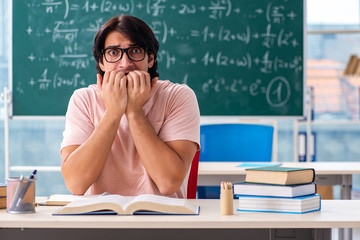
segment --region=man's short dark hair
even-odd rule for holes
[[[105,40],[109,33],[116,31],[124,35],[132,42],[138,46],[139,46],[147,50],[148,55],[153,54],[154,56],[154,63],[152,67],[148,69],[151,79],[160,75],[157,71],[158,67],[157,58],[157,53],[159,49],[159,44],[153,32],[149,26],[144,22],[138,18],[128,15],[122,15],[120,16],[116,16],[107,21],[98,31],[95,36],[94,40],[94,44],[92,49],[94,58],[95,58],[97,72],[103,76],[104,74],[99,65],[99,63],[103,63],[102,48],[104,50]]]

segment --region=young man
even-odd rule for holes
[[[61,150],[62,162],[61,169],[67,187],[73,194],[100,194],[104,192],[126,195],[135,195],[148,193],[182,198],[186,198],[189,171],[195,152],[199,149],[200,119],[197,101],[194,93],[188,86],[158,80],[157,65],[157,53],[159,45],[150,27],[141,20],[132,16],[124,15],[112,18],[99,29],[94,39],[93,54],[97,64],[97,83],[86,88],[76,90],[70,100],[66,116],[66,125]]]

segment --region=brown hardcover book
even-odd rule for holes
[[[0,197],[6,197],[7,195],[7,188],[6,184],[2,183],[0,183]]]
[[[246,169],[246,177],[245,181],[248,182],[258,183],[271,184],[287,185],[302,184],[309,183],[313,182],[315,177],[315,173],[314,169],[310,168],[299,168],[279,167],[275,167],[266,167],[254,168]]]
[[[7,200],[6,202],[7,198],[5,197],[0,197],[0,209],[5,208],[6,208]]]

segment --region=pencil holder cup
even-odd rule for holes
[[[31,179],[29,178],[10,177],[6,179],[7,185],[7,212],[10,213],[16,214],[35,213],[35,184],[36,178]]]
[[[232,215],[233,213],[233,192],[232,183],[228,182],[222,182],[220,188],[221,188],[220,195],[220,211],[221,215]]]

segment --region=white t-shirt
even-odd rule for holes
[[[197,100],[195,94],[187,85],[175,84],[168,81],[163,81],[159,80],[153,95],[145,104],[143,108],[144,112],[160,139],[165,142],[180,140],[186,140],[194,142],[200,146],[200,115]],[[148,174],[141,161],[137,151],[130,132],[125,113],[122,118],[109,156],[101,173],[96,181],[91,185],[85,194],[100,194],[104,192],[129,196],[143,194],[161,194]],[[70,99],[66,116],[66,124],[61,148],[72,145],[80,145],[86,141],[90,136],[99,122],[105,110],[105,105],[98,90],[97,85],[93,84],[86,88],[76,90]],[[189,171],[180,189],[170,196],[180,198],[186,198]]]

